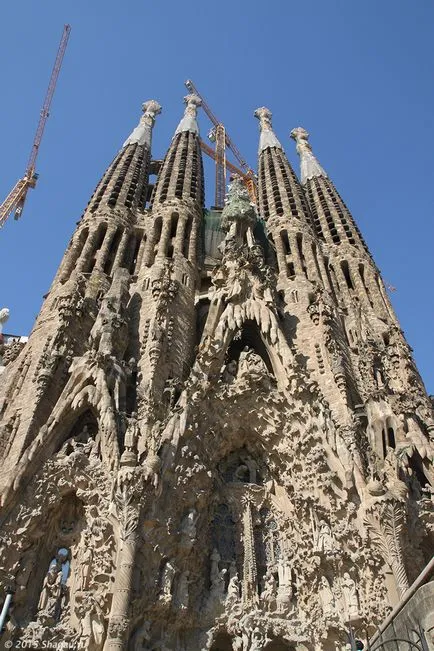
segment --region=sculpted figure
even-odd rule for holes
[[[1,309],[0,310],[0,335],[2,335],[3,331],[3,326],[5,322],[9,319],[10,313],[9,309],[7,308],[3,308]]]
[[[359,617],[359,606],[357,593],[355,581],[351,577],[347,571],[342,577],[341,586],[347,618],[350,620]]]
[[[276,600],[278,612],[284,612],[290,609],[293,592],[292,587],[292,571],[288,561],[281,559],[278,564],[278,588]]]
[[[246,346],[242,352],[241,352],[239,360],[238,377],[242,377],[251,374],[262,377],[269,374],[267,368],[264,362],[258,353]]]
[[[227,595],[227,603],[231,606],[238,601],[240,593],[240,583],[237,572],[232,574],[229,580]]]
[[[273,573],[269,568],[264,577],[264,587],[263,591],[261,595],[261,599],[265,602],[271,605],[271,602],[275,599],[276,595],[277,583]]]
[[[324,520],[320,520],[318,528],[317,537],[317,549],[326,553],[334,551],[335,546],[333,537],[331,531],[330,525]]]
[[[328,580],[325,576],[321,576],[318,592],[320,599],[324,616],[327,618],[332,617],[335,613],[335,599]]]
[[[237,370],[238,366],[236,360],[230,360],[223,370],[222,377],[223,382],[228,384],[232,384],[236,378]]]
[[[57,620],[60,612],[62,593],[62,572],[58,569],[56,565],[52,565],[49,569],[44,581],[38,605],[38,611],[42,613],[43,612]]]
[[[197,511],[192,507],[184,517],[181,524],[181,546],[187,549],[191,549],[196,539],[196,524],[198,517]]]
[[[170,603],[172,596],[172,587],[173,581],[176,571],[174,567],[169,560],[167,561],[164,567],[161,582],[162,589],[161,591],[160,598],[167,603]]]
[[[139,433],[139,427],[137,417],[137,415],[134,411],[129,418],[127,429],[125,435],[124,446],[125,444],[125,449],[131,452],[136,452],[137,444]]]

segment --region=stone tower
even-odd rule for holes
[[[344,649],[349,635],[370,636],[431,558],[433,547],[433,411],[378,271],[346,205],[313,154],[304,128],[291,131],[301,160],[300,183],[272,129],[270,110],[259,108],[258,206],[253,205],[240,178],[232,179],[224,209],[217,216],[204,210],[204,183],[197,115],[200,99],[191,94],[163,162],[151,159],[151,133],[160,105],[146,101],[142,119],[103,176],[79,222],[27,343],[8,351],[0,389],[2,489],[0,581],[14,593],[3,640],[46,649],[48,643],[95,651],[266,651]]]

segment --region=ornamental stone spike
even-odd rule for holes
[[[202,105],[202,100],[198,96],[194,94],[190,94],[184,97],[184,101],[186,105],[183,118],[181,120],[175,132],[174,137],[178,134],[182,132],[189,131],[199,136],[199,128],[197,122],[197,111],[198,107]]]
[[[131,144],[146,145],[151,146],[152,128],[154,124],[156,116],[161,113],[162,108],[156,100],[149,100],[143,103],[142,108],[143,114],[137,127],[133,131],[126,141],[124,142],[123,147]]]
[[[321,166],[312,151],[311,145],[308,143],[309,134],[303,127],[297,127],[290,132],[290,137],[295,140],[297,153],[300,157],[301,170],[300,174],[301,178],[301,183],[305,184],[308,179],[321,176],[327,178],[327,174]]]
[[[265,149],[275,147],[283,150],[283,148],[273,131],[271,121],[272,113],[267,107],[260,107],[254,111],[254,116],[259,119],[260,125],[259,124],[260,130],[259,153]]]

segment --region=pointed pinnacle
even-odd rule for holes
[[[135,128],[128,138],[123,144],[124,147],[130,144],[147,145],[150,147],[151,143],[152,131],[156,116],[162,111],[161,107],[156,100],[149,100],[144,102],[142,106],[143,114],[140,119],[139,125]]]
[[[321,176],[327,178],[327,174],[321,166],[312,151],[311,145],[308,143],[309,134],[303,127],[297,127],[290,132],[290,137],[296,141],[296,150],[300,157],[301,173],[301,183],[305,184],[308,179]]]
[[[197,122],[197,109],[202,103],[201,99],[197,95],[193,94],[190,94],[184,97],[184,101],[186,105],[186,107],[184,111],[184,115],[179,124],[175,132],[175,136],[180,133],[185,131],[189,131],[194,133],[199,134],[199,130]]]
[[[276,148],[283,149],[279,141],[273,131],[271,121],[272,113],[267,107],[260,107],[254,111],[254,116],[258,118],[260,123],[260,130],[261,132],[259,144],[259,153],[265,149],[274,147]]]

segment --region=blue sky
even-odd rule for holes
[[[311,133],[311,145],[355,216],[386,282],[396,287],[392,300],[429,392],[434,393],[433,344],[433,194],[434,88],[432,79],[434,6],[430,0],[364,0],[335,0],[201,1],[77,0],[70,2],[25,0],[1,4],[0,19],[3,28],[0,43],[2,99],[0,106],[0,195],[2,199],[24,171],[63,24],[71,23],[72,33],[38,161],[40,177],[37,189],[30,193],[21,221],[10,220],[0,233],[1,306],[12,310],[6,331],[28,335],[74,228],[102,172],[138,120],[142,101],[154,97],[164,106],[154,131],[154,158],[163,156],[181,114],[185,78],[192,78],[251,165],[256,168],[257,122],[252,116],[255,107],[266,105],[273,111],[274,128],[296,170],[299,164],[288,131],[301,124]],[[207,204],[212,204],[212,182],[208,183]],[[202,133],[207,133],[208,121],[201,115]],[[210,179],[214,169],[207,163]]]

